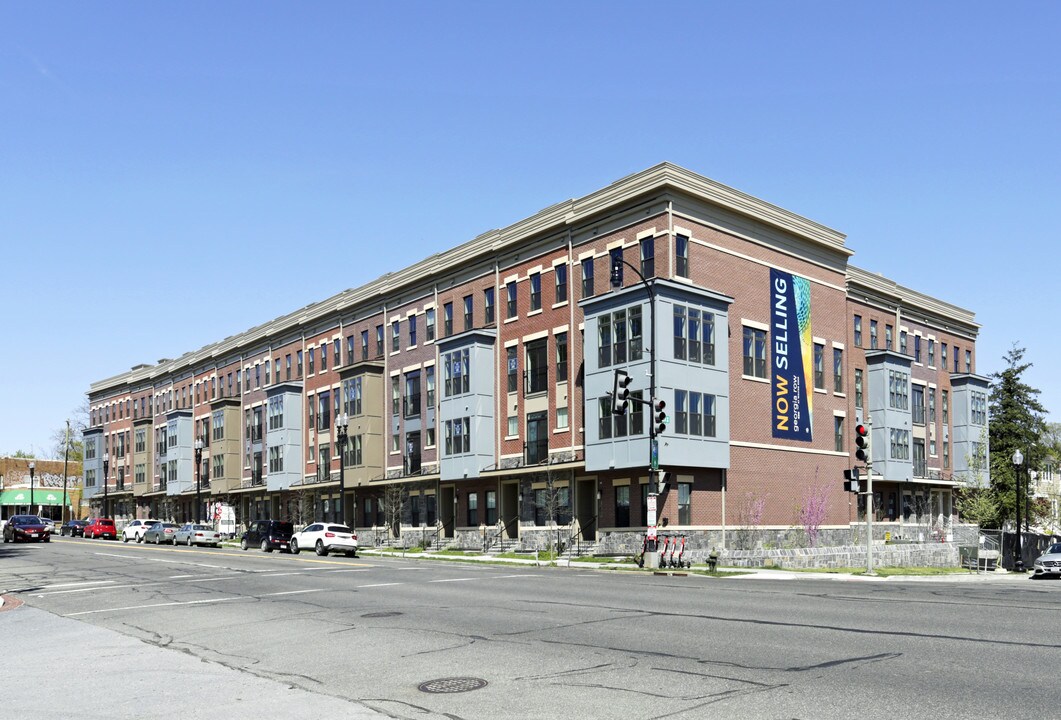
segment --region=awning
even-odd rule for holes
[[[44,505],[69,505],[69,499],[63,504],[64,495],[63,491],[50,488],[33,488],[33,506]],[[0,491],[0,505],[7,505],[30,506],[30,488],[18,488]]]

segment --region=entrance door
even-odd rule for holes
[[[519,482],[510,483],[502,484],[501,491],[501,519],[505,527],[505,537],[508,539],[516,539],[519,535]]]
[[[441,521],[443,525],[443,537],[450,538],[454,538],[455,522],[455,490],[454,486],[444,486],[440,488],[440,505],[438,509]]]
[[[597,513],[596,480],[578,480],[576,486],[576,514],[582,533],[582,538],[587,541],[595,541],[597,528]]]

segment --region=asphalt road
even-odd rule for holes
[[[229,668],[256,679],[395,718],[816,718],[1041,718],[1061,716],[1057,675],[1061,652],[1061,581],[1032,581],[1004,585],[937,582],[842,583],[813,579],[784,581],[671,576],[561,568],[514,567],[393,558],[357,558],[147,546],[57,537],[49,545],[0,545],[0,591],[50,615],[55,623],[83,623],[167,650],[159,658],[197,659],[203,668]],[[81,670],[122,675],[121,657],[95,657],[87,647]],[[213,717],[202,707],[167,707],[168,717],[186,710]],[[5,663],[5,683],[18,675],[18,666]],[[155,692],[164,696],[168,676],[161,672]],[[0,649],[6,618],[20,611],[0,615]],[[56,691],[63,691],[62,673],[55,674]]]

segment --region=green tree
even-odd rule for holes
[[[1015,518],[1017,469],[1012,462],[1013,452],[1020,450],[1025,459],[1019,470],[1022,487],[1028,482],[1028,470],[1040,467],[1050,451],[1045,441],[1046,435],[1045,409],[1038,400],[1039,390],[1028,385],[1023,379],[1023,375],[1033,364],[1024,361],[1025,349],[1014,345],[1004,358],[1007,367],[991,376],[993,380],[990,396],[990,424],[989,433],[991,453],[990,461],[992,489],[999,507],[995,522],[997,527],[1010,518]],[[1023,504],[1024,494],[1022,489],[1021,498]]]

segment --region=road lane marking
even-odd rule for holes
[[[372,568],[353,568],[349,569],[325,569],[326,572],[331,573],[338,573],[361,572],[370,572]]]
[[[395,582],[397,583],[385,583],[371,584],[356,586],[357,589],[364,588],[383,587],[401,585],[405,583]]]
[[[483,579],[481,578],[453,578],[451,579],[443,579],[428,581],[430,583],[434,583],[455,582],[476,580]]]
[[[72,617],[84,615],[131,610],[145,609],[159,607],[189,605],[221,602],[238,600],[253,599],[246,597],[230,597],[226,598],[209,599],[179,602],[180,601],[113,608],[109,608],[85,611],[81,611],[64,615],[63,617]]]
[[[90,585],[109,584],[117,581],[112,580],[99,580],[95,581],[86,581],[67,583],[58,584],[41,587],[40,590],[49,590],[53,588],[74,587],[79,586]]]
[[[319,592],[324,590],[322,589],[304,589],[302,590],[297,590],[280,592],[264,594],[260,597],[270,597],[288,595],[310,593]]]

